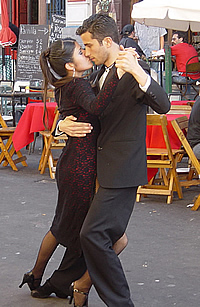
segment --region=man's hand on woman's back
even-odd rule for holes
[[[66,133],[68,136],[75,137],[84,137],[87,135],[85,134],[91,133],[91,132],[93,128],[90,123],[78,122],[77,123],[77,118],[72,115],[71,116],[67,116],[65,119],[60,121],[59,124],[59,130]]]

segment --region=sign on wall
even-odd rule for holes
[[[65,26],[66,28],[66,18],[65,16],[57,15],[52,15],[52,21],[50,31],[49,40],[49,44],[50,44],[57,40],[62,38],[62,31]]]
[[[46,49],[48,45],[49,33],[49,27],[44,25],[23,24],[25,25],[20,25],[19,42],[18,47],[17,68],[17,72],[16,74],[17,80],[42,81],[43,79],[42,73],[39,62],[39,58],[42,51]]]

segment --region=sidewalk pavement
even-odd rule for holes
[[[188,206],[200,191],[199,186],[187,188],[183,190],[183,200],[179,200],[176,194],[171,205],[167,205],[165,197],[152,196],[147,198],[143,198],[141,202],[136,204],[127,231],[129,242],[127,247],[120,257],[128,280],[135,307],[200,307],[200,288],[199,284],[200,268],[200,211],[192,211]],[[0,164],[0,178],[1,182],[0,191],[0,240],[1,244],[0,255],[0,270],[1,274],[0,297],[0,307],[43,306],[70,306],[67,299],[60,299],[53,296],[47,299],[35,299],[30,296],[30,292],[26,284],[21,290],[18,286],[21,282],[24,273],[32,268],[43,236],[49,230],[56,205],[57,190],[55,181],[50,179],[47,169],[44,175],[40,175],[37,169],[41,153],[41,142],[37,139],[37,145],[34,153],[29,156],[27,150],[22,150],[27,156],[28,167],[24,167],[18,164],[19,171],[15,172],[9,167],[4,168]],[[58,266],[65,248],[59,246],[48,265],[42,282],[44,282]],[[98,297],[96,291],[92,289],[89,298],[89,307],[100,307],[105,305]]]

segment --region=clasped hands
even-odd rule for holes
[[[115,66],[117,67],[117,73],[119,78],[121,78],[125,72],[129,72],[129,73],[133,74],[134,70],[139,67],[138,60],[139,56],[135,48],[129,47],[130,48],[125,48],[121,45],[120,44],[120,49],[116,62]]]

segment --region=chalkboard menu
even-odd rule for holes
[[[65,26],[66,28],[66,18],[65,16],[57,15],[52,15],[52,20],[50,32],[49,39],[49,44],[50,44],[57,40],[62,38],[62,31]]]
[[[19,42],[18,47],[17,70],[16,76],[18,80],[41,81],[43,78],[42,73],[39,62],[39,58],[42,51],[46,49],[48,45],[49,31],[49,27],[44,25],[36,25],[30,24],[28,25],[20,25]]]

